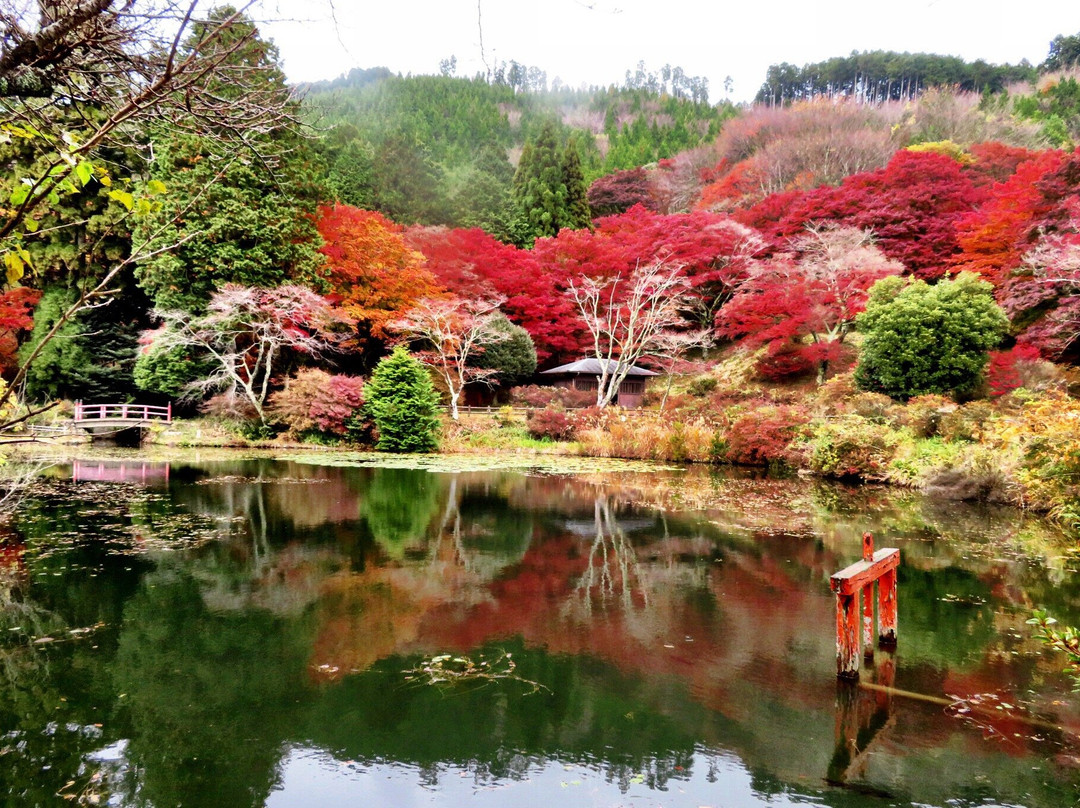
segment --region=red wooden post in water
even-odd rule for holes
[[[873,656],[873,585],[878,583],[879,642],[884,645],[896,645],[896,571],[899,565],[899,549],[887,548],[874,552],[872,534],[866,533],[863,538],[863,559],[830,577],[830,585],[837,598],[837,675],[844,678],[857,678],[859,669],[859,647],[860,643],[859,618],[862,610],[862,639],[867,657]]]

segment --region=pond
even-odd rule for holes
[[[1058,659],[1043,651],[1024,621],[1043,606],[1064,622],[1080,623],[1080,580],[1070,542],[1046,523],[1018,511],[933,502],[911,493],[729,475],[707,470],[481,468],[475,463],[377,465],[353,456],[151,460],[107,455],[54,465],[21,506],[0,545],[0,804],[156,806],[788,806],[1068,806],[1080,800],[1080,705]],[[879,545],[900,547],[898,648],[864,665],[859,686],[839,685],[835,675],[835,607],[828,576],[859,558],[862,531],[874,530]]]

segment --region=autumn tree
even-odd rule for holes
[[[1011,175],[991,187],[989,197],[982,205],[959,218],[956,223],[958,253],[951,258],[951,268],[954,272],[971,271],[981,276],[996,286],[1001,286],[1013,270],[1020,266],[1024,254],[1032,247],[1038,220],[1046,216],[1053,204],[1045,198],[1040,187],[1041,181],[1065,165],[1065,155],[1058,151],[1046,151],[1033,155],[1019,164]]]
[[[652,188],[646,172],[643,167],[615,172],[598,178],[588,187],[587,198],[593,217],[600,217],[620,214],[639,204],[650,210],[655,210]]]
[[[635,364],[660,346],[664,336],[684,325],[679,313],[685,305],[689,283],[679,265],[654,261],[637,267],[628,276],[602,279],[580,276],[571,281],[567,293],[576,305],[592,341],[592,352],[600,366],[596,403],[597,407],[606,407],[616,398],[619,388]]]
[[[903,266],[886,257],[865,231],[842,227],[819,227],[810,229],[790,244],[794,252],[780,255],[755,269],[718,316],[720,334],[733,338],[741,338],[749,347],[767,345],[770,357],[785,356],[791,360],[787,366],[796,371],[805,366],[797,360],[817,366],[819,384],[825,379],[830,362],[838,357],[840,347],[853,327],[856,316],[864,309],[869,288],[880,278],[901,273]]]
[[[1026,344],[1037,348],[1045,356],[1059,361],[1074,354],[1080,330],[1080,218],[1068,231],[1046,237],[1023,256],[1021,263],[997,294],[998,300]]]
[[[957,223],[985,199],[985,190],[978,187],[957,161],[948,156],[932,152],[913,152],[904,150],[897,153],[883,169],[849,175],[836,187],[822,187],[803,193],[794,193],[766,200],[735,217],[746,224],[758,228],[780,248],[787,239],[798,236],[808,224],[829,222],[874,232],[879,248],[890,258],[900,261],[911,274],[929,279],[937,278],[947,271],[951,261],[960,251],[956,233]],[[770,220],[770,212],[779,212],[779,218]]]
[[[506,299],[501,309],[511,321],[525,329],[534,342],[538,360],[542,362],[553,356],[577,354],[585,347],[576,308],[563,292],[570,270],[551,265],[536,252],[504,244],[478,229],[410,228],[405,234],[406,241],[412,248],[422,252],[427,261],[426,265],[439,285],[462,297],[483,298],[500,297]],[[541,240],[537,247],[545,245],[548,240]]]
[[[357,348],[366,359],[376,356],[389,336],[388,323],[399,318],[420,299],[435,295],[439,287],[424,266],[424,255],[406,245],[402,229],[379,213],[339,204],[319,208],[318,229],[325,243],[321,250],[326,259],[333,298],[337,307],[356,323]]]
[[[421,350],[414,354],[419,361],[432,368],[447,388],[451,418],[455,421],[459,419],[459,400],[466,384],[473,382],[493,382],[499,372],[496,368],[479,366],[471,362],[484,352],[486,346],[509,339],[510,335],[504,330],[497,327],[497,313],[501,300],[478,300],[459,298],[422,298],[402,317],[390,324],[390,328],[415,342]]]
[[[293,285],[264,289],[228,284],[211,297],[205,314],[194,316],[184,310],[154,311],[161,324],[158,329],[145,335],[146,353],[190,352],[209,364],[209,374],[186,385],[185,396],[199,399],[212,392],[220,394],[221,411],[235,415],[254,414],[260,424],[266,425],[266,403],[273,379],[285,354],[292,352],[316,358],[334,347],[334,331],[340,324],[323,298],[308,289]]]
[[[684,316],[699,328],[712,328],[718,312],[748,275],[756,260],[766,253],[767,245],[757,232],[723,215],[701,211],[685,214],[662,215],[651,213],[641,206],[636,206],[624,214],[598,220],[593,250],[586,260],[598,265],[591,271],[597,274],[628,273],[637,261],[667,260],[681,265],[690,285]],[[566,243],[571,245],[576,234],[571,234]]]

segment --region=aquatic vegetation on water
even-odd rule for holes
[[[475,660],[468,656],[447,654],[441,654],[423,660],[415,667],[403,671],[407,682],[429,685],[450,687],[471,684],[487,684],[500,681],[514,681],[528,686],[528,694],[544,691],[551,692],[549,688],[539,682],[527,679],[515,673],[517,667],[510,652],[502,652],[498,657],[489,660],[480,655]]]
[[[421,455],[359,452],[355,453],[315,454],[294,454],[279,456],[280,460],[321,466],[390,468],[424,470],[439,473],[474,472],[508,470],[545,474],[573,474],[611,472],[629,472],[652,473],[663,471],[682,471],[682,467],[660,465],[652,462],[583,457],[518,455],[490,455],[486,456],[437,454]]]

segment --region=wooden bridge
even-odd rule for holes
[[[73,419],[75,429],[84,429],[93,436],[105,436],[129,429],[144,429],[155,423],[171,424],[172,418],[171,403],[166,406],[156,406],[136,404],[86,404],[76,401]]]

